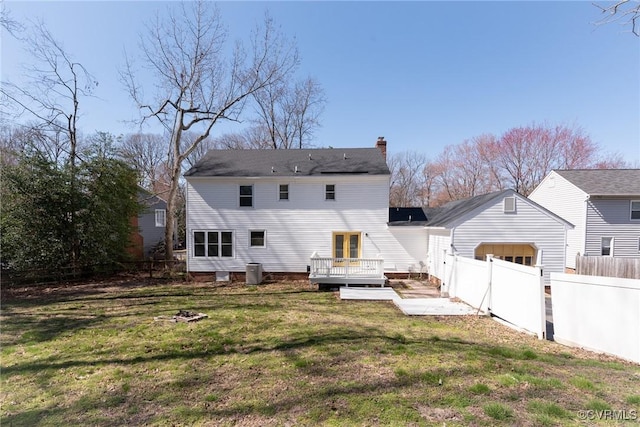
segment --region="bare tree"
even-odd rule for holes
[[[170,189],[167,198],[167,217],[165,234],[166,260],[173,260],[173,233],[176,202],[183,161],[209,136],[214,125],[222,121],[237,121],[247,99],[255,93],[279,84],[298,64],[297,49],[283,37],[272,20],[267,16],[263,27],[254,30],[248,52],[238,42],[229,54],[226,43],[227,34],[217,8],[206,0],[192,3],[181,3],[176,10],[171,10],[167,19],[163,20],[157,17],[141,36],[142,61],[155,75],[154,86],[157,90],[151,99],[147,98],[131,59],[127,57],[125,68],[121,73],[121,77],[131,96],[143,113],[142,121],[155,118],[163,125],[169,134]],[[183,144],[183,134],[190,130],[198,136],[189,144]]]
[[[24,30],[24,26],[20,23],[11,17],[10,12],[6,9],[4,1],[0,5],[0,26],[10,33],[11,35],[15,35],[23,30]]]
[[[313,132],[320,126],[320,122],[319,118],[323,111],[326,100],[324,93],[319,83],[314,79],[310,77],[296,84],[294,90],[294,94],[293,98],[290,102],[292,114],[292,119],[294,130],[294,138],[297,139],[297,146],[301,149],[304,145],[309,143],[313,136]]]
[[[261,132],[252,136],[267,137],[270,146],[275,149],[282,148],[302,148],[311,140],[314,130],[320,125],[319,117],[323,110],[325,102],[324,93],[318,82],[310,77],[291,86],[285,79],[281,84],[270,86],[264,90],[254,93],[253,98],[255,102],[257,118],[253,121]],[[250,145],[262,145],[263,140],[252,140]]]
[[[72,167],[76,164],[78,144],[78,125],[81,99],[92,95],[93,90],[98,84],[94,77],[86,70],[82,64],[73,60],[63,47],[53,36],[43,23],[37,23],[29,36],[24,40],[26,48],[36,64],[26,68],[24,74],[27,80],[27,84],[15,84],[11,82],[2,82],[0,92],[5,99],[16,108],[13,114],[16,118],[26,116],[36,120],[38,128],[43,132],[63,133],[66,137],[68,160]]]
[[[0,127],[0,152],[2,156],[2,162],[8,164],[15,163],[18,156],[22,153],[38,153],[44,158],[56,164],[60,164],[67,158],[66,143],[66,137],[58,128],[48,132],[43,130],[40,123],[29,122],[25,124],[5,124]]]
[[[120,156],[138,172],[139,185],[147,190],[164,198],[169,185],[166,149],[166,137],[156,134],[134,133],[125,136],[120,144],[119,152]]]
[[[440,205],[449,201],[461,199],[487,193],[502,187],[500,179],[501,173],[495,159],[495,138],[490,135],[482,135],[465,141],[458,145],[447,146],[430,166],[432,179],[436,181],[437,192],[432,195],[432,205]]]
[[[497,142],[495,151],[499,165],[504,172],[509,187],[526,196],[532,191],[551,170],[558,169],[590,168],[595,166],[598,147],[580,128],[573,128],[563,125],[552,126],[535,123],[529,126],[513,128],[504,133]]]
[[[425,167],[427,163],[425,155],[414,152],[403,152],[390,157],[388,164],[391,173],[390,192],[390,207],[409,207],[422,206],[424,198],[423,195],[425,174],[424,173]]]
[[[600,9],[604,17],[597,21],[596,25],[608,24],[610,23],[617,22],[624,26],[630,26],[633,34],[640,37],[640,2],[637,0],[621,0],[604,5],[594,3],[594,6]]]

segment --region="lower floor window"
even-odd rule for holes
[[[266,234],[264,230],[250,230],[250,246],[253,247],[266,247],[266,238],[265,234]]]
[[[233,232],[229,231],[195,231],[193,234],[193,249],[195,257],[233,257]]]
[[[612,251],[613,237],[602,237],[601,240],[601,256],[613,256]]]

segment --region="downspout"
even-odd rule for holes
[[[443,286],[441,290],[441,297],[450,297],[451,285],[452,278],[454,273],[454,269],[456,264],[455,261],[454,238],[455,234],[455,227],[451,229],[450,240],[450,246],[447,255],[445,255],[445,266],[447,261],[447,256],[451,256],[451,263],[449,267],[448,266],[449,274],[447,278],[446,276],[446,281]],[[446,269],[445,270],[446,275]]]
[[[186,257],[185,261],[186,277],[188,282],[189,280],[190,272],[189,268],[190,262],[190,249],[191,245],[190,232],[189,234],[190,227],[189,223],[190,217],[188,213],[189,205],[189,189],[190,185],[187,179],[185,195],[185,245],[186,253],[185,251]]]
[[[588,208],[588,203],[590,199],[590,195],[587,195],[584,202],[584,216],[583,229],[584,233],[583,238],[583,244],[581,256],[586,254],[587,240],[587,232],[588,226],[587,228]],[[576,262],[575,268],[577,271],[577,260]]]

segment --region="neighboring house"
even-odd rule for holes
[[[211,150],[185,174],[187,198],[187,266],[189,272],[224,272],[244,272],[248,263],[261,263],[263,271],[274,273],[306,273],[311,269],[310,256],[332,258],[333,266],[360,265],[355,259],[381,259],[385,270],[391,272],[410,272],[426,260],[426,244],[414,243],[413,239],[426,239],[424,227],[389,227],[389,189],[390,173],[386,163],[386,141],[380,137],[375,148],[268,150]],[[415,228],[419,228],[422,237],[411,232]]]
[[[138,200],[146,208],[138,216],[134,225],[137,225],[138,231],[135,239],[138,247],[136,253],[136,257],[146,259],[153,256],[155,248],[164,240],[164,236],[166,221],[166,202],[159,197],[150,193],[144,189],[140,189],[138,193]]]
[[[592,170],[558,170],[550,172],[528,197],[532,200],[574,224],[575,228],[568,231],[567,242],[567,258],[566,267],[574,270],[576,266],[576,255],[624,257],[640,257],[640,169],[594,169]]]
[[[566,230],[572,228],[572,224],[543,207],[512,190],[504,190],[470,198],[451,202],[438,209],[430,209],[428,213],[430,217],[426,225],[428,236],[428,261],[430,273],[441,280],[446,280],[443,276],[447,253],[453,253],[465,257],[484,260],[488,254],[492,254],[497,258],[525,265],[543,265],[545,281],[549,282],[551,272],[563,272],[565,260]]]

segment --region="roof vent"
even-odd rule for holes
[[[310,152],[308,155],[310,161],[311,159],[312,161],[312,156]]]
[[[347,158],[346,153],[343,153],[343,159],[346,160]]]
[[[271,172],[274,173],[275,173],[275,169],[272,165]]]
[[[298,173],[299,171],[298,170],[298,166],[296,165],[294,169],[294,173]]]

